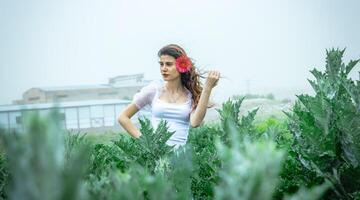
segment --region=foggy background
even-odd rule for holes
[[[157,52],[164,44],[175,43],[181,45],[196,62],[196,66],[205,70],[216,69],[229,79],[221,79],[213,94],[214,101],[222,101],[234,94],[242,94],[246,93],[265,94],[272,92],[276,98],[292,98],[295,94],[311,91],[307,78],[314,79],[308,71],[313,68],[324,69],[326,48],[346,48],[344,62],[360,58],[360,1],[352,0],[317,0],[288,1],[282,0],[264,1],[200,0],[103,0],[65,0],[61,1],[47,0],[0,0],[0,104],[10,104],[13,100],[20,99],[23,92],[32,87],[46,87],[98,84],[107,83],[109,77],[138,73],[145,73],[145,79],[160,79]],[[359,64],[352,72],[352,78],[358,78]]]

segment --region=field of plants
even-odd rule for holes
[[[119,133],[111,141],[105,142],[98,138],[64,131],[58,123],[56,111],[45,119],[33,114],[27,118],[25,131],[20,133],[1,131],[0,162],[0,199],[152,199],[156,200],[183,199],[263,200],[278,199],[304,200],[317,199],[360,199],[360,80],[351,80],[348,75],[360,60],[353,60],[345,65],[342,60],[344,50],[331,49],[327,51],[325,70],[320,71],[314,68],[311,72],[315,79],[309,81],[314,91],[314,95],[300,94],[291,109],[284,111],[285,117],[280,119],[271,117],[254,122],[258,109],[244,111],[242,107],[243,97],[228,99],[218,111],[219,121],[191,129],[187,145],[175,150],[164,143],[173,134],[167,131],[167,125],[164,120],[158,127],[151,127],[149,119],[143,118],[139,120],[141,127],[142,136],[138,139],[131,138],[127,134]]]

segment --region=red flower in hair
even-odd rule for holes
[[[176,59],[176,64],[175,62],[176,68],[180,73],[185,73],[189,71],[190,71],[191,67],[192,67],[192,63],[190,59],[185,55],[183,55],[181,56]]]

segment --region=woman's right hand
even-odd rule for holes
[[[205,85],[204,87],[208,89],[210,89],[214,88],[217,84],[220,77],[220,72],[216,70],[212,70],[208,71],[208,72],[206,80]]]

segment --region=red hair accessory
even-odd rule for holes
[[[180,73],[185,73],[189,71],[190,71],[191,67],[192,67],[192,63],[190,59],[185,55],[182,55],[176,59],[176,64],[175,62],[176,68]]]

